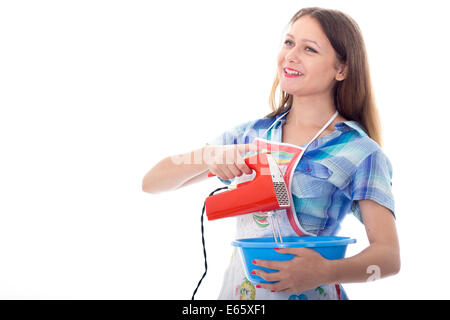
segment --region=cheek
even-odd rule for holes
[[[282,67],[284,59],[284,54],[280,53],[277,57],[277,64],[279,70]]]
[[[279,79],[281,79],[283,75],[283,70],[282,70],[284,65],[284,61],[283,58],[278,58],[277,63],[277,67],[276,72],[278,76]]]
[[[329,67],[322,61],[320,61],[318,59],[310,61],[309,67],[308,69],[310,74],[313,74],[317,76],[320,75],[326,74]]]
[[[333,67],[334,66],[326,62],[321,62],[323,63],[315,63],[311,65],[310,66],[308,74],[312,76],[313,76],[313,78],[318,80],[321,82],[326,82],[331,81],[334,77],[335,72]]]

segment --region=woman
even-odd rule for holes
[[[182,163],[174,161],[175,157],[165,158],[147,173],[143,182],[143,190],[152,193],[173,190],[203,180],[210,171],[226,184],[252,173],[243,160],[246,153],[255,151],[255,142],[262,143],[292,152],[283,171],[286,181],[292,181],[290,188],[293,205],[280,220],[283,236],[328,236],[336,234],[345,215],[351,211],[364,225],[371,245],[353,257],[337,260],[327,260],[315,251],[304,248],[291,248],[279,249],[280,253],[295,254],[295,259],[282,262],[258,260],[253,262],[256,266],[279,270],[273,274],[258,269],[254,271],[258,276],[275,283],[253,286],[246,278],[239,260],[233,256],[224,281],[219,299],[348,299],[340,283],[367,282],[373,271],[381,278],[398,273],[400,268],[399,245],[395,227],[394,202],[391,187],[392,166],[381,149],[379,122],[373,96],[364,42],[357,24],[348,16],[338,11],[314,7],[302,9],[292,17],[287,34],[277,60],[277,73],[272,89],[270,101],[273,112],[263,118],[244,123],[212,140],[204,147],[176,158],[187,160]],[[264,221],[264,215],[256,213],[237,217],[238,238],[265,236],[272,234]],[[279,104],[275,106],[275,92],[279,85],[281,92]]]

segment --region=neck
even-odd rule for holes
[[[331,99],[324,99],[324,97],[312,96],[293,96],[293,103],[291,109],[286,117],[286,124],[289,125],[305,127],[322,127],[336,111],[334,104]]]

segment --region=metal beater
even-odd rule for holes
[[[269,219],[269,222],[271,226],[274,239],[274,240],[277,244],[278,242],[283,243],[283,240],[279,223],[278,218],[278,214],[274,211],[269,211],[268,210],[267,215]]]

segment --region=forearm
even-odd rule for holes
[[[208,170],[208,168],[203,158],[203,148],[200,148],[188,153],[175,155],[165,158],[156,164],[145,176],[142,183],[142,191],[150,193],[158,193],[177,189],[179,187],[192,178],[197,176]]]
[[[329,261],[330,278],[328,283],[348,283],[365,282],[382,278],[398,273],[400,269],[400,260],[398,248],[389,244],[381,243],[374,243],[355,256],[343,259]]]

